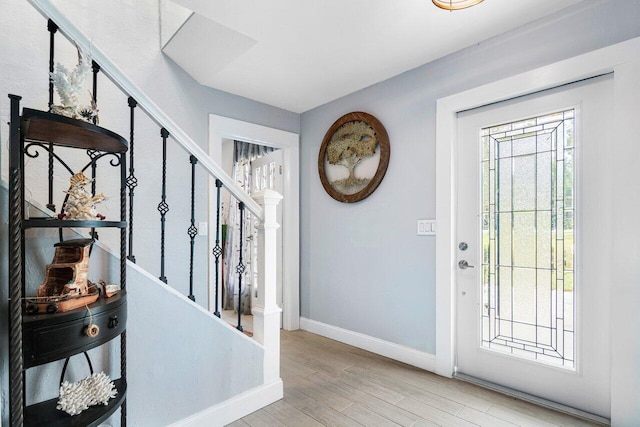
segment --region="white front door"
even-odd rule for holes
[[[600,213],[601,200],[608,190],[600,177],[598,160],[611,143],[612,77],[605,76],[458,114],[457,260],[456,331],[456,372],[460,373],[605,417],[610,417],[609,281],[602,269],[604,247],[611,237],[602,232]]]
[[[251,162],[252,176],[252,187],[251,192],[254,193],[267,188],[276,191],[280,194],[284,194],[283,165],[283,149],[278,149],[266,155],[256,159]],[[282,237],[283,223],[283,208],[287,200],[282,200],[277,207],[277,222],[280,226],[276,232],[277,244],[277,267],[276,271],[277,289],[276,301],[279,307],[284,310],[283,287],[283,251],[282,247],[283,241]],[[257,245],[253,245],[253,255],[257,266]],[[257,289],[257,278],[254,278],[254,289]],[[281,314],[281,328],[282,326],[282,312]]]

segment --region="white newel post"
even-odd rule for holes
[[[257,296],[253,301],[252,310],[254,325],[254,338],[265,347],[264,365],[264,384],[270,384],[280,380],[280,328],[281,308],[276,304],[277,276],[276,272],[277,253],[276,232],[280,225],[277,223],[276,208],[282,197],[277,191],[266,189],[252,195],[252,198],[264,209],[264,221],[257,224],[258,238],[258,251],[257,255],[258,265],[258,279]]]

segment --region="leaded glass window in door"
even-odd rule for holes
[[[482,228],[483,259],[482,266],[482,347],[566,368],[575,368],[575,308],[574,254],[575,184],[574,179],[575,161],[575,111],[572,109],[482,129],[480,135],[482,146]]]

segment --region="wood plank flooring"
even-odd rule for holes
[[[284,382],[284,398],[229,425],[235,427],[287,426],[291,427],[322,426],[336,427],[343,426],[414,426],[485,426],[490,427],[535,426],[590,426],[594,424],[460,381],[449,379],[304,331],[281,332],[281,376]]]

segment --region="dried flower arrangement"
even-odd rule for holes
[[[70,180],[70,186],[66,193],[68,197],[63,207],[63,211],[59,216],[60,219],[85,220],[105,219],[105,216],[97,212],[95,206],[107,199],[102,192],[93,196],[84,188],[92,181],[81,172],[73,175]]]
[[[90,122],[95,118],[97,123],[98,113],[96,104],[90,93],[91,101],[89,106],[84,105],[80,105],[80,94],[83,90],[87,76],[91,73],[91,68],[92,60],[90,55],[78,47],[78,63],[74,69],[70,70],[60,63],[56,63],[55,71],[50,73],[50,78],[60,98],[61,105],[55,105],[51,106],[51,112],[68,117],[76,119],[81,119]]]

